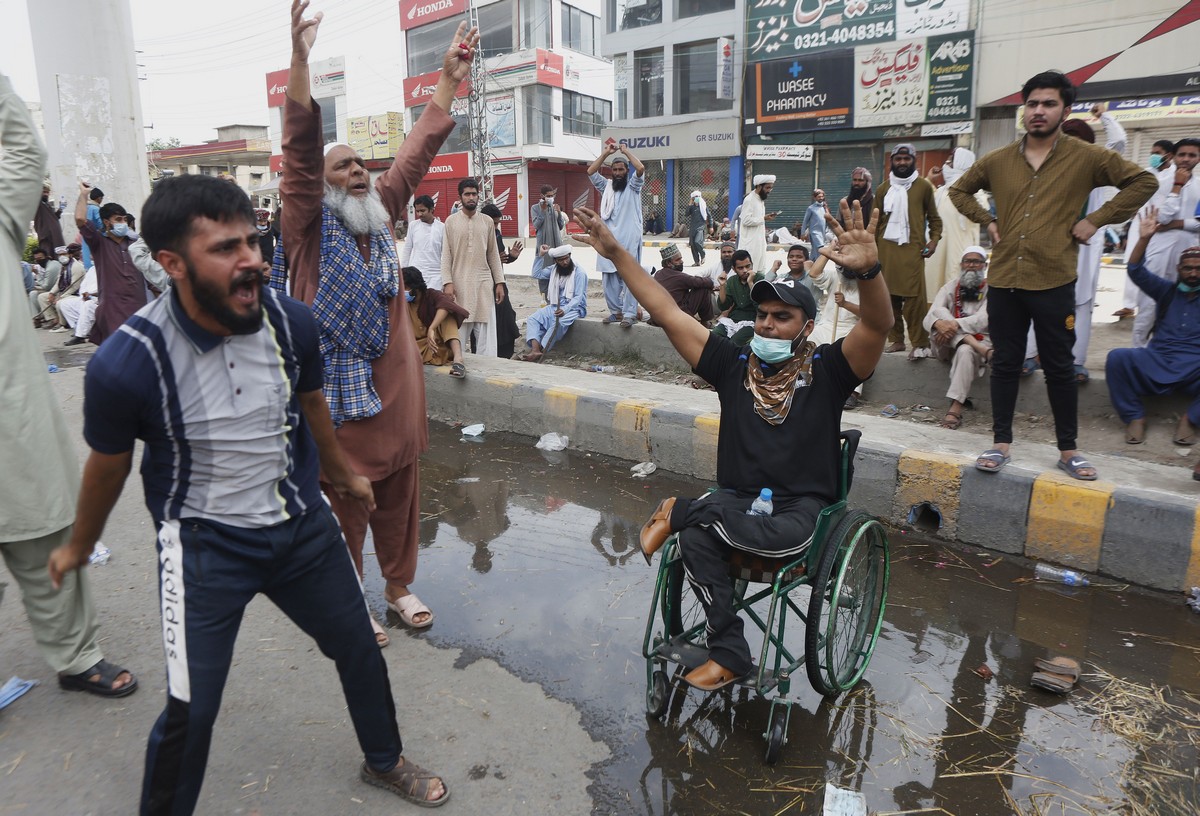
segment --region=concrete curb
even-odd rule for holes
[[[1065,565],[1150,588],[1175,592],[1200,583],[1200,487],[1180,469],[1106,456],[1089,457],[1108,481],[1079,482],[1052,468],[1058,454],[1051,446],[1022,444],[1013,463],[996,475],[976,471],[973,452],[990,447],[990,438],[871,416],[846,414],[843,425],[865,432],[857,456],[851,502],[894,525],[910,524],[910,518],[940,519],[939,538]],[[429,418],[466,424],[483,422],[488,429],[538,437],[552,431],[568,435],[571,447],[635,461],[653,461],[661,468],[710,481],[715,473],[719,404],[713,392],[570,369],[468,355],[466,380],[448,377],[446,368],[424,368]],[[1036,471],[1021,464],[1042,462],[1049,470]]]

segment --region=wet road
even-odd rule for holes
[[[899,532],[893,535],[889,603],[877,650],[860,686],[827,703],[800,677],[794,685],[789,741],[775,767],[762,763],[769,704],[743,689],[713,694],[675,692],[663,721],[645,715],[645,664],[640,650],[655,573],[636,551],[637,530],[661,496],[701,493],[703,484],[657,472],[646,481],[630,477],[630,463],[576,452],[543,453],[527,438],[497,433],[462,442],[459,430],[433,425],[431,450],[423,461],[422,561],[415,589],[437,614],[428,642],[463,649],[460,665],[487,657],[580,711],[586,728],[613,751],[612,760],[592,770],[593,814],[820,813],[826,781],[864,792],[870,812],[975,814],[1076,813],[1191,814],[1200,810],[1200,619],[1177,599],[1105,585],[1076,589],[1027,582],[1031,569],[995,555],[949,549]],[[1074,692],[1064,697],[1029,687],[1035,657],[1065,654],[1082,660],[1085,674]],[[382,581],[368,566],[368,598],[377,615],[383,613]],[[983,664],[995,675],[989,680],[973,672]]]

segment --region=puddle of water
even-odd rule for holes
[[[794,684],[789,740],[776,767],[762,764],[769,704],[743,688],[712,695],[676,692],[661,722],[644,714],[645,666],[640,650],[656,570],[645,565],[637,547],[638,529],[661,497],[702,493],[706,485],[659,470],[647,479],[632,479],[628,462],[571,451],[537,452],[534,439],[487,432],[476,445],[461,443],[459,430],[432,425],[431,450],[422,460],[421,557],[415,590],[437,612],[437,622],[422,638],[464,650],[464,662],[486,656],[581,710],[586,727],[613,749],[614,759],[593,771],[594,813],[819,813],[826,780],[865,793],[870,810],[1006,816],[1013,813],[1094,813],[1126,808],[1135,813],[1195,813],[1200,785],[1200,618],[1172,599],[1102,586],[1078,589],[1020,582],[1031,570],[988,553],[966,553],[899,532],[892,535],[892,577],[883,632],[863,683],[834,701],[824,701],[801,676]],[[1065,698],[1029,687],[1034,658],[1067,654],[1084,663],[1084,678]],[[383,611],[381,578],[368,566],[368,597],[377,614]],[[983,664],[995,675],[987,680],[974,673]]]

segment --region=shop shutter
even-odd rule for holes
[[[689,196],[693,190],[700,190],[707,204],[710,220],[718,224],[729,214],[729,161],[720,159],[696,159],[694,160],[675,160],[675,225],[687,226],[686,210],[690,203]]]
[[[780,215],[773,221],[768,223],[768,230],[782,226],[792,231],[796,222],[802,221],[807,207],[811,204],[814,185],[815,162],[754,160],[752,172],[747,175],[748,188],[756,174],[776,175],[776,183],[766,203],[767,212],[780,211]],[[735,207],[744,199],[745,193],[736,196]]]
[[[878,144],[848,144],[833,146],[817,146],[817,163],[816,186],[824,190],[832,213],[840,200],[848,195],[851,185],[851,179],[854,168],[865,167],[871,172],[873,189],[877,189],[884,180],[882,146]]]

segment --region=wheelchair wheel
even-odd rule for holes
[[[850,511],[837,525],[826,540],[818,568],[813,578],[806,633],[806,670],[813,688],[825,696],[832,696],[853,687],[862,676],[871,657],[883,619],[890,565],[886,533],[878,521],[862,511]]]
[[[665,589],[662,596],[662,614],[668,638],[674,638],[700,627],[699,643],[703,644],[703,628],[706,620],[702,606],[687,580],[681,559],[677,558],[667,566]]]
[[[663,670],[655,670],[652,675],[647,691],[646,704],[647,712],[651,717],[660,718],[666,712],[669,696],[668,678]]]
[[[788,719],[786,706],[773,706],[765,736],[768,742],[764,758],[767,765],[774,765],[778,761],[784,744],[786,740],[786,728]]]

